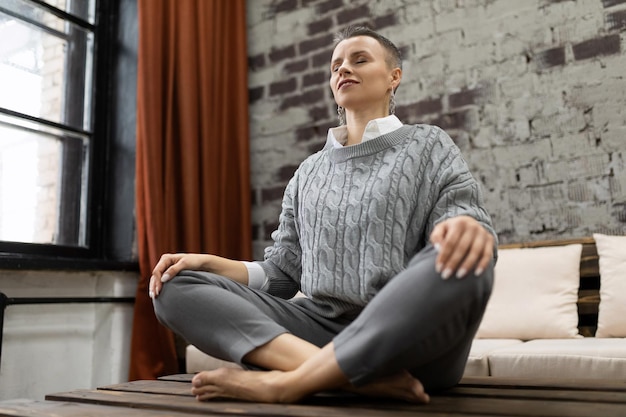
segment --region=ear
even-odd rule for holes
[[[400,83],[402,78],[402,70],[399,68],[394,68],[391,72],[391,86],[394,92],[396,90]]]

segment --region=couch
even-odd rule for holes
[[[469,355],[465,376],[489,376],[507,378],[617,379],[626,381],[626,237],[595,234],[588,238],[504,245],[500,247],[493,293]]]
[[[502,245],[499,249],[499,258],[496,268],[494,289],[483,319],[471,349],[464,377],[536,378],[615,379],[626,380],[626,236],[595,235],[587,238]],[[186,349],[186,371],[190,373],[226,366],[235,367],[239,365],[210,357],[189,344]]]

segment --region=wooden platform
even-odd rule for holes
[[[45,401],[13,400],[0,402],[0,416],[41,417],[105,417],[126,416],[130,417],[163,416],[281,416],[314,417],[423,416],[571,416],[620,417],[626,416],[626,381],[566,380],[509,380],[489,378],[467,378],[458,386],[444,393],[433,395],[429,405],[416,405],[396,401],[378,400],[355,396],[329,393],[315,396],[298,405],[281,405],[224,401],[198,402],[190,393],[191,374],[166,377],[156,381],[138,381],[103,387],[95,390],[78,390],[48,395]]]

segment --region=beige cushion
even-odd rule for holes
[[[578,336],[578,320],[577,307],[580,261],[582,244],[574,244],[554,247],[511,249],[501,249],[495,269],[495,278],[493,291],[477,334],[477,338],[503,338],[528,340],[540,338],[573,338]]]
[[[523,343],[521,340],[513,339],[475,339],[473,340],[463,377],[489,376],[490,374],[488,359],[489,353],[497,349]]]
[[[623,380],[626,374],[626,339],[617,339],[582,338],[580,339],[534,340],[525,343],[499,349],[491,352],[488,359],[491,375],[495,377],[514,378],[557,378],[618,379]]]
[[[600,290],[600,301],[596,337],[626,337],[626,236],[610,236],[599,234],[593,234],[599,257],[599,267],[601,279]]]
[[[186,373],[194,373],[207,370],[214,370],[223,367],[241,368],[238,364],[231,362],[218,359],[204,353],[191,344],[186,347]]]

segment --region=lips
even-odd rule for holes
[[[358,84],[358,82],[354,80],[348,79],[344,80],[343,80],[338,83],[338,89],[339,91],[342,87],[351,85]]]

